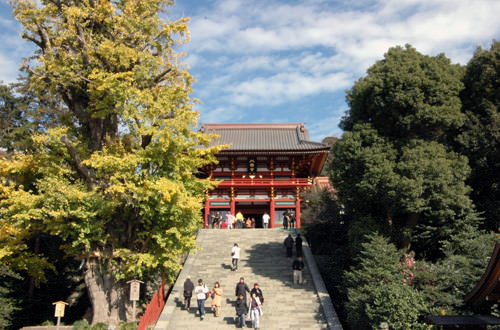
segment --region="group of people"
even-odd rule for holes
[[[193,292],[196,296],[199,314],[200,314],[200,319],[203,320],[205,316],[205,302],[208,298],[212,298],[211,306],[215,317],[220,316],[222,301],[223,290],[222,289],[219,282],[215,282],[214,286],[211,290],[205,285],[202,279],[198,279],[198,285],[194,287],[194,283],[193,283],[188,275],[184,283],[184,290],[183,294],[184,298],[184,308],[189,311],[191,306],[190,305]]]
[[[225,220],[219,211],[216,212],[211,214],[208,219],[208,228],[222,229],[245,228],[255,228],[256,222],[255,217],[249,217],[245,218],[241,211],[237,212],[235,216],[229,212],[225,214]],[[291,209],[287,209],[283,214],[283,229],[287,230],[290,228],[296,228],[296,217],[294,211]],[[269,228],[270,216],[266,211],[262,216],[262,228]]]
[[[235,305],[237,326],[241,328],[245,325],[245,320],[248,315],[252,322],[253,329],[259,329],[260,325],[260,318],[263,314],[262,308],[264,301],[263,293],[258,283],[254,283],[254,287],[250,290],[242,276],[236,285],[235,292],[236,300]],[[200,316],[200,320],[204,320],[205,316],[205,303],[207,299],[212,298],[211,305],[215,317],[220,317],[223,291],[219,282],[215,282],[214,286],[211,290],[205,285],[202,279],[198,279],[198,286],[194,284],[188,275],[184,284],[184,308],[189,311],[191,300],[193,293],[196,295],[198,311]],[[250,299],[247,300],[247,291],[250,295]]]
[[[237,326],[241,328],[245,325],[245,319],[248,314],[252,322],[252,329],[259,329],[260,325],[260,318],[263,314],[263,308],[264,298],[263,293],[258,284],[259,283],[254,283],[254,287],[250,290],[245,282],[242,276],[236,286],[235,293],[237,300],[235,306],[237,318]],[[247,302],[247,292],[251,293],[250,294],[250,298]]]
[[[304,263],[302,257],[302,244],[303,240],[299,232],[294,240],[290,233],[285,239],[284,244],[287,258],[293,258],[293,248],[295,245],[296,253],[296,259],[292,262],[293,278],[293,284],[302,284],[303,282],[302,275],[302,271],[304,267]]]
[[[225,220],[218,210],[210,216],[208,220],[208,228],[221,229],[228,229],[239,228],[237,229],[246,228],[255,228],[256,224],[256,221],[254,217],[245,217],[241,212],[237,212],[236,215],[232,215],[229,211],[225,216],[226,218]],[[269,213],[265,212],[262,217],[262,224],[263,228],[268,228],[270,218]]]
[[[287,230],[289,228],[295,228],[296,226],[296,217],[294,211],[290,209],[287,209],[283,214],[283,229]]]

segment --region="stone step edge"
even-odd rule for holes
[[[314,258],[306,241],[304,239],[303,250],[304,259],[308,267],[312,279],[315,292],[318,297],[327,323],[330,330],[343,330],[342,326],[336,312],[318,268]],[[173,288],[169,295],[159,319],[154,328],[156,330],[167,330],[171,319],[177,306],[175,299],[183,289],[183,282],[179,281],[179,279],[185,279],[191,270],[195,256],[191,251],[188,256]],[[212,230],[214,229],[201,229],[198,233],[197,240],[200,239],[200,242],[204,240],[205,236],[203,232]]]

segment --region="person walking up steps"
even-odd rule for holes
[[[231,252],[232,260],[232,271],[233,271],[237,270],[238,266],[238,262],[240,257],[240,249],[237,243],[234,243],[234,245]]]
[[[302,256],[302,243],[303,241],[301,236],[299,232],[295,240],[296,251],[296,255],[297,257]]]
[[[269,227],[269,223],[270,217],[268,213],[266,211],[262,217],[263,227],[267,229]]]
[[[291,235],[290,233],[284,241],[284,245],[286,249],[286,254],[288,258],[291,258],[293,255],[293,249],[294,241]]]
[[[194,285],[189,276],[188,275],[184,283],[184,293],[183,291],[184,299],[184,305],[185,309],[189,311],[190,309],[190,304],[192,296],[192,293],[194,289]]]
[[[198,279],[198,285],[196,286],[194,291],[197,297],[198,309],[200,316],[200,320],[203,320],[205,315],[205,309],[204,307],[207,296],[208,291],[209,292],[208,288],[204,284],[202,279]]]
[[[304,264],[300,255],[293,263],[292,265],[293,271],[293,284],[302,284],[302,271],[304,267]]]

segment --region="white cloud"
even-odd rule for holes
[[[306,122],[309,132],[311,141],[321,142],[324,137],[330,136],[341,137],[343,131],[337,126],[342,116],[338,116],[325,116],[319,120],[310,120]]]
[[[267,105],[275,105],[295,100],[303,97],[322,92],[332,92],[344,89],[349,85],[350,81],[349,77],[343,72],[326,74],[327,75],[317,76],[307,75],[296,72],[292,73],[279,73],[271,77],[260,77],[240,83],[230,88],[231,92],[229,100],[240,106]]]
[[[18,58],[14,59],[5,58],[5,55],[0,53],[0,81],[3,81],[3,83],[11,83],[15,82],[19,74],[19,73],[18,69],[19,65],[16,61],[17,59]]]
[[[201,115],[201,122],[206,123],[216,123],[232,121],[238,121],[244,118],[244,114],[241,109],[231,106],[225,106],[221,107],[218,107],[214,109],[203,111]]]

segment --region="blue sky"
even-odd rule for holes
[[[342,136],[338,124],[346,109],[345,90],[366,73],[367,68],[382,57],[389,47],[409,43],[422,53],[432,55],[444,53],[455,63],[467,64],[477,46],[489,49],[492,39],[500,39],[500,0],[424,0],[350,1],[306,0],[298,1],[258,0],[179,0],[166,16],[172,20],[184,16],[190,17],[191,42],[179,49],[187,54],[185,60],[196,80],[193,96],[202,101],[196,108],[201,113],[200,122],[215,123],[254,122],[305,122],[313,141],[320,141],[329,135]],[[21,27],[13,20],[10,8],[6,0],[0,0],[0,80],[11,82],[16,79],[21,58],[31,55],[31,46],[20,38]]]

